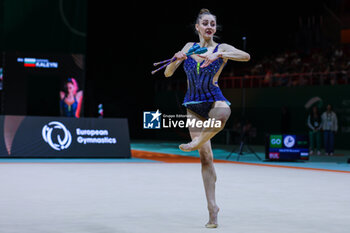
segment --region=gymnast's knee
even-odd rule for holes
[[[224,128],[225,125],[228,119],[229,119],[230,113],[222,113],[218,114],[215,118],[216,120],[221,121],[221,128]]]
[[[212,112],[214,113],[213,116],[215,119],[221,121],[223,126],[224,126],[228,119],[229,119],[231,112],[232,111],[229,108],[225,109],[219,109],[219,111]]]
[[[202,166],[208,166],[212,164],[213,162],[212,152],[208,150],[199,150],[200,156],[200,158]]]

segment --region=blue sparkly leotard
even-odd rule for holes
[[[78,102],[75,96],[74,98],[74,103],[72,105],[68,105],[64,100],[65,100],[65,98],[61,100],[60,104],[61,106],[63,116],[70,117],[76,117],[76,111],[78,107]]]
[[[213,79],[216,74],[219,70],[224,62],[222,58],[219,58],[206,67],[200,68],[204,61],[198,62],[190,56],[184,62],[184,69],[187,76],[188,84],[188,88],[187,92],[185,96],[183,105],[187,108],[201,116],[207,119],[209,118],[208,114],[212,106],[215,101],[226,101],[230,105],[229,101],[224,97],[220,89],[217,85],[217,81],[213,85]],[[214,49],[213,53],[217,52],[219,44]]]

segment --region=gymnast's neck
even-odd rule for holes
[[[200,35],[199,37],[200,41],[199,45],[202,47],[212,47],[216,46],[216,44],[213,39],[214,38],[206,39],[202,36]]]

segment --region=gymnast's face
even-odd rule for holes
[[[69,82],[67,84],[67,89],[68,93],[73,94],[74,94],[75,90],[75,88],[73,84]]]
[[[206,14],[201,17],[199,21],[196,25],[196,29],[199,35],[200,35],[205,39],[209,39],[213,38],[213,37],[216,32],[216,20],[214,16],[209,14]]]

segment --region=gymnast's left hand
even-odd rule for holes
[[[218,53],[205,53],[201,55],[197,55],[200,57],[204,59],[204,63],[199,67],[202,68],[209,66],[209,65],[220,57],[220,54]]]

